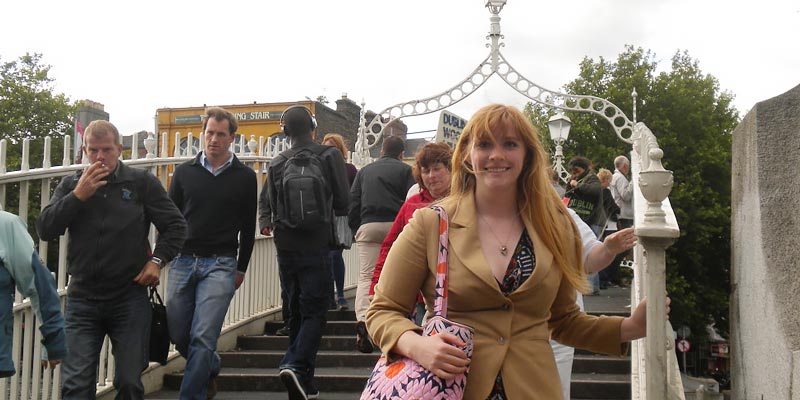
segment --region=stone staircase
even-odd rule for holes
[[[288,345],[288,338],[274,335],[281,323],[266,322],[264,336],[242,336],[238,338],[237,350],[220,353],[223,367],[217,381],[219,389],[216,400],[258,400],[289,399],[278,376],[278,365]],[[329,311],[327,327],[321,343],[317,361],[316,383],[320,391],[320,400],[347,400],[358,399],[368,376],[379,355],[378,350],[371,354],[358,353],[355,349],[355,316],[353,311]],[[618,358],[577,351],[574,363],[571,390],[573,399],[630,399],[630,358]],[[177,399],[182,373],[165,375],[163,390],[145,396],[150,400]],[[597,308],[591,304],[604,300],[598,295],[586,299],[587,309],[591,312]],[[602,310],[605,315],[622,315],[628,313],[623,309]]]

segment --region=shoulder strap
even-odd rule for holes
[[[300,152],[302,150],[308,150],[315,155],[320,156],[327,150],[333,148],[333,146],[320,145],[315,149],[307,147],[300,149],[291,148],[286,150],[279,155],[283,155],[287,159],[288,159]]]
[[[297,152],[297,150],[295,149],[290,148],[290,149],[285,150],[278,155],[281,156],[285,158],[287,160],[294,156]]]
[[[315,153],[320,156],[326,151],[332,148],[335,148],[332,146],[324,145],[320,145],[319,150],[319,151]]]
[[[432,207],[439,215],[439,246],[436,273],[436,280],[434,300],[434,315],[446,318],[447,314],[448,280],[448,232],[449,226],[447,213],[442,206],[434,206]]]

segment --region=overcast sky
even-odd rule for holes
[[[3,2],[3,22],[0,26],[0,62],[15,60],[26,52],[42,52],[44,62],[52,66],[50,76],[56,80],[56,89],[74,100],[87,99],[103,103],[112,120],[124,134],[153,129],[156,108],[294,101],[325,95],[333,101],[344,93],[357,102],[365,101],[368,109],[379,111],[392,105],[439,94],[461,81],[488,55],[487,40],[490,14],[481,0],[330,0],[134,1],[54,1],[10,0]],[[548,89],[557,90],[578,75],[578,63],[585,57],[615,59],[627,43],[654,51],[661,67],[667,69],[676,50],[687,50],[705,72],[718,78],[721,88],[735,94],[735,106],[743,113],[758,102],[778,95],[800,84],[800,3],[796,0],[571,0],[557,1],[509,0],[501,14],[505,46],[501,52],[521,75]],[[527,100],[494,76],[473,95],[448,110],[467,118],[479,107],[493,101],[522,106]],[[436,116],[405,119],[411,133],[436,128]]]

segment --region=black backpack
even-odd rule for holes
[[[317,153],[308,148],[286,150],[282,155],[287,159],[283,167],[283,174],[280,184],[281,189],[278,198],[281,205],[278,209],[282,212],[278,219],[285,226],[292,229],[311,230],[319,229],[331,225],[332,207],[329,200],[329,187],[323,166],[321,155],[330,146],[320,146]]]

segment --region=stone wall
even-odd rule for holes
[[[732,286],[731,305],[732,385],[734,399],[800,399],[800,283],[800,161],[800,85],[779,96],[757,103],[733,132],[732,177]]]
[[[360,118],[360,106],[345,96],[336,101],[336,110],[332,109],[326,105],[321,103],[316,103],[316,118],[318,123],[317,136],[317,141],[321,141],[325,134],[330,133],[336,133],[340,134],[345,138],[349,151],[353,150],[357,138],[358,126]]]

